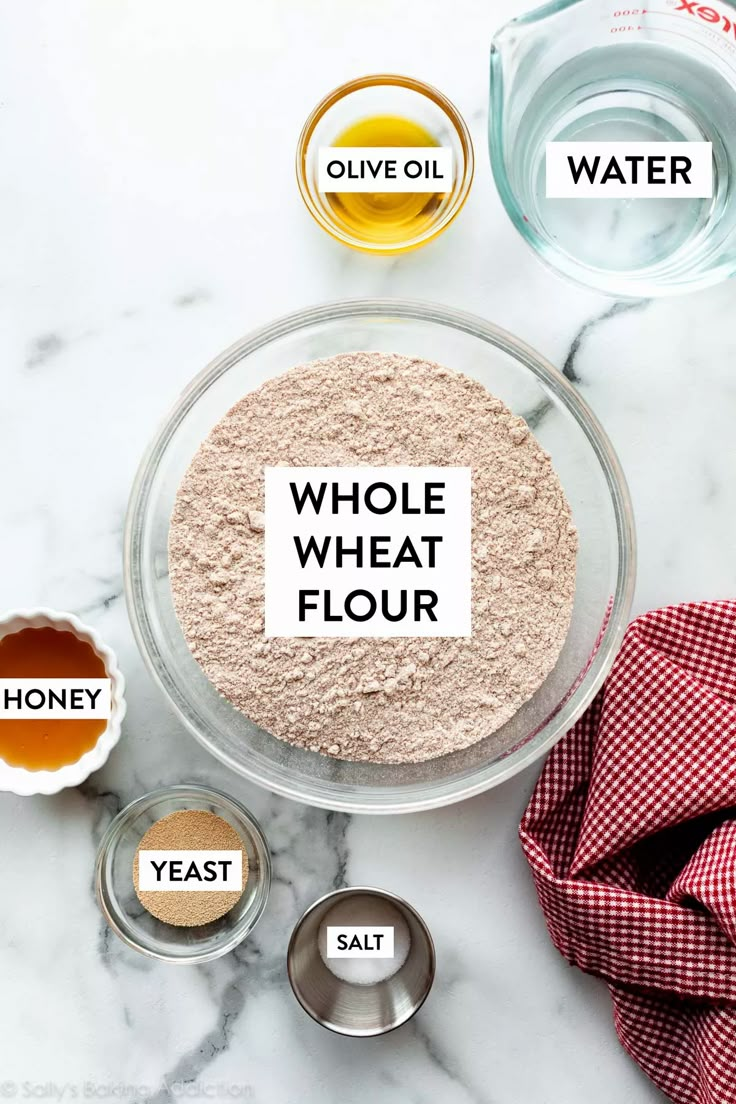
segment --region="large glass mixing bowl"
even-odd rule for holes
[[[592,699],[610,669],[628,619],[635,574],[635,540],[630,499],[618,461],[595,416],[559,372],[523,343],[478,317],[422,302],[357,299],[316,307],[282,318],[241,340],[206,367],[181,396],[143,460],[132,491],[125,534],[125,587],[133,629],[147,666],[186,727],[212,753],[238,773],[279,794],[320,807],[351,812],[394,813],[433,808],[468,798],[505,780],[542,755],[571,726]],[[219,695],[190,654],[175,614],[169,582],[167,547],[170,518],[178,486],[201,442],[232,405],[247,392],[299,363],[354,350],[397,352],[434,360],[477,379],[526,421],[552,459],[572,508],[579,533],[576,599],[569,634],[556,666],[535,695],[501,729],[466,749],[420,764],[378,765],[340,761],[290,746],[257,727]]]

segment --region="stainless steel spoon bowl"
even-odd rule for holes
[[[369,887],[339,889],[319,899],[304,913],[294,928],[287,952],[288,975],[295,996],[306,1012],[321,1025],[337,1033],[355,1037],[366,1037],[384,1034],[407,1022],[421,1007],[429,993],[435,976],[435,949],[429,930],[420,915],[405,901],[392,893]],[[336,977],[322,959],[318,944],[319,929],[324,917],[335,904],[346,897],[379,898],[394,906],[403,916],[409,928],[411,943],[407,959],[398,971],[389,978],[373,985],[351,984]]]

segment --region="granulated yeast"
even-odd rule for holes
[[[170,576],[176,611],[191,651],[216,688],[251,719],[282,740],[342,759],[394,763],[429,759],[470,745],[503,725],[538,688],[556,662],[569,626],[574,595],[577,536],[571,512],[551,462],[522,419],[471,378],[424,360],[391,354],[357,352],[299,366],[245,396],[212,431],[195,456],[178,493],[170,529]],[[472,468],[472,541],[473,635],[467,638],[331,639],[263,638],[263,467],[277,465],[300,466],[468,466]]]
[[[244,890],[248,875],[248,859],[241,837],[226,820],[209,811],[192,809],[176,811],[160,819],[142,837],[133,861],[133,880],[137,896],[148,912],[166,923],[178,926],[196,926],[206,924],[220,918],[232,909],[241,897],[243,890],[233,891],[220,890],[191,892],[183,891],[140,891],[138,887],[139,855],[140,850],[242,850],[243,871],[242,884]]]

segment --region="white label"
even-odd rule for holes
[[[0,720],[15,718],[33,718],[41,720],[70,718],[81,719],[108,719],[111,712],[111,694],[110,679],[21,678],[17,679],[0,679]]]
[[[394,958],[394,926],[377,926],[365,925],[337,926],[327,925],[326,954],[327,958],[339,958],[362,959],[368,958],[389,959]]]
[[[386,192],[429,193],[451,191],[453,184],[453,156],[451,147],[320,147],[318,154],[318,191],[323,192]]]
[[[708,142],[552,142],[546,144],[546,194],[548,198],[605,198],[630,197],[655,198],[659,197],[710,198],[712,194],[712,145]]]
[[[238,850],[143,850],[139,852],[138,888],[142,891],[242,891],[242,852]]]
[[[428,467],[281,467],[265,468],[265,635],[300,637],[455,637],[471,635],[471,470],[467,468]]]

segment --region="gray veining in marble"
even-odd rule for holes
[[[462,806],[401,818],[347,817],[290,804],[233,777],[184,732],[146,673],[128,627],[121,581],[122,524],[129,488],[143,450],[181,388],[217,353],[254,326],[310,303],[348,296],[385,295],[433,299],[483,315],[537,347],[578,386],[609,432],[630,481],[641,542],[636,612],[662,603],[734,594],[736,341],[734,283],[679,300],[615,303],[560,280],[541,265],[504,216],[484,152],[488,47],[491,31],[524,8],[518,0],[458,0],[449,7],[438,0],[287,0],[257,5],[235,0],[152,0],[148,3],[30,0],[0,10],[0,147],[5,152],[0,187],[0,480],[0,607],[47,604],[80,613],[115,647],[130,687],[124,736],[105,768],[78,790],[49,798],[0,797],[2,850],[0,1096],[31,1099],[242,1100],[265,1104],[578,1104],[649,1104],[661,1098],[617,1044],[604,985],[570,968],[550,946],[515,831],[533,783],[534,770]],[[448,233],[423,251],[389,260],[349,253],[321,233],[303,209],[293,179],[293,149],[311,104],[342,79],[381,69],[418,74],[447,92],[471,123],[479,166],[468,206]],[[261,821],[274,852],[274,888],[265,918],[237,952],[204,968],[170,968],[138,957],[107,931],[93,897],[95,843],[119,807],[149,788],[181,780],[212,782],[243,799]],[[292,924],[310,901],[336,885],[374,883],[405,895],[424,915],[437,942],[438,970],[434,992],[416,1020],[387,1038],[364,1041],[335,1038],[308,1019],[290,996],[284,955]]]

